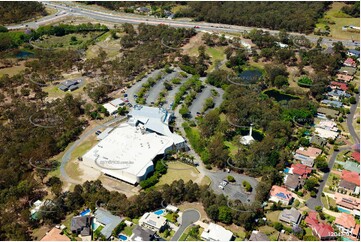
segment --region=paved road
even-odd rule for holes
[[[358,144],[360,143],[360,139],[355,130],[353,126],[354,115],[355,115],[359,101],[360,101],[360,95],[358,94],[357,93],[356,98],[357,103],[351,106],[350,110],[350,114],[347,117],[347,123],[348,129],[355,143]]]
[[[329,172],[324,173],[323,178],[322,177],[323,181],[320,184],[317,195],[315,198],[310,198],[307,202],[307,206],[311,209],[315,209],[316,206],[320,206],[322,207],[324,206],[321,200],[322,194],[323,191],[326,184],[327,180],[334,165],[336,158],[340,151],[348,150],[351,150],[351,147],[340,147],[339,151],[335,151],[332,155],[330,159],[328,167],[329,167]],[[352,125],[355,113],[356,113],[358,102],[359,104],[359,99],[360,97],[358,93],[356,96],[357,103],[351,106],[350,110],[350,114],[347,117],[347,125],[350,133],[355,143],[359,143],[360,142],[359,137],[355,131],[353,125]]]
[[[44,3],[59,10],[64,11],[66,15],[82,16],[102,21],[121,24],[122,23],[128,23],[135,24],[146,23],[152,25],[166,24],[173,27],[179,27],[192,28],[196,25],[198,26],[197,31],[210,31],[217,32],[238,33],[255,29],[254,27],[248,27],[214,23],[198,22],[195,23],[187,20],[178,20],[160,19],[152,17],[142,16],[131,14],[119,13],[99,10],[95,11],[74,4],[71,6],[55,2],[51,2],[41,1]],[[323,38],[323,44],[331,47],[333,42],[342,41],[345,46],[350,46],[354,47],[359,46],[360,42],[353,42],[350,40],[340,40],[329,38]],[[41,25],[44,25],[60,16],[47,16],[45,20],[43,19],[37,22],[30,22],[26,24],[31,28],[37,28]],[[20,29],[24,28],[24,25],[15,25],[11,26],[6,26],[10,29]],[[319,36],[306,36],[310,41],[315,42],[318,40]],[[263,30],[268,31],[272,34],[277,34],[280,32],[276,30],[262,29]],[[290,35],[298,36],[303,35],[298,33],[290,33]]]
[[[199,220],[201,218],[200,215],[199,211],[195,209],[189,209],[185,211],[184,211],[182,215],[181,221],[181,225],[172,238],[171,241],[178,241],[183,233],[187,227]]]

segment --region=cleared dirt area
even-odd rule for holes
[[[178,209],[179,207],[180,211],[184,211],[188,209],[195,209],[199,211],[201,216],[200,220],[204,221],[202,220],[210,221],[210,220],[207,215],[202,204],[203,203],[191,203],[185,202],[178,206]]]
[[[204,33],[200,32],[201,33],[198,33],[190,39],[188,43],[182,47],[183,51],[183,55],[184,54],[191,56],[197,56],[198,54],[198,47],[202,45],[203,43],[202,36],[203,38]]]
[[[25,61],[19,61],[17,65],[11,67],[5,68],[1,68],[0,71],[0,77],[6,74],[10,76],[10,77],[15,75],[19,73],[24,70],[26,69],[25,64],[27,61],[23,60]]]

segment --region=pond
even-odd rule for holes
[[[242,71],[238,76],[242,84],[256,84],[262,76],[262,72],[258,70],[244,70],[246,71]]]
[[[287,101],[295,99],[299,99],[299,97],[297,96],[292,95],[284,93],[279,90],[275,89],[271,89],[267,90],[263,91],[265,92],[262,92],[271,98],[274,98],[277,102],[284,101],[284,100]]]
[[[34,55],[34,53],[26,51],[18,51],[20,52],[16,53],[16,58],[22,59],[27,58],[33,57]]]

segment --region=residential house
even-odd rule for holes
[[[305,165],[297,163],[298,164],[292,164],[290,169],[290,173],[293,174],[295,174],[302,177],[302,178],[306,178],[311,174],[312,170],[313,169]]]
[[[343,170],[342,173],[341,179],[339,185],[339,190],[343,190],[350,193],[357,195],[359,194],[360,190],[360,174],[357,172],[345,170]]]
[[[271,188],[270,192],[270,196],[269,201],[272,201],[276,203],[280,202],[284,205],[289,205],[292,203],[293,199],[292,193],[287,190],[286,188],[275,185]]]
[[[140,7],[136,8],[136,10],[137,12],[145,14],[150,12],[150,9],[146,7]]]
[[[342,209],[342,211],[346,211],[351,214],[355,215],[360,216],[360,199],[356,197],[348,196],[350,195],[343,194],[336,192],[334,196],[335,196],[336,204],[338,207]]]
[[[356,162],[355,162],[352,160],[347,160],[343,165],[344,170],[352,171],[357,173],[360,174],[360,164]]]
[[[336,239],[336,236],[334,236],[334,231],[331,225],[328,224],[324,222],[318,220],[317,215],[318,217],[318,213],[315,211],[310,211],[305,219],[305,223],[312,229],[314,235],[318,237],[321,240],[332,240]]]
[[[174,213],[178,211],[179,209],[178,208],[174,206],[169,204],[170,205],[167,205],[166,209],[165,207],[166,211],[174,212],[172,213]]]
[[[356,172],[344,170],[342,172],[341,179],[353,183],[358,186],[360,186],[360,174]]]
[[[301,176],[294,174],[287,174],[284,179],[284,183],[287,188],[292,191],[295,191],[301,188],[304,184],[305,180]]]
[[[117,113],[118,112],[118,108],[122,106],[123,104],[124,106],[124,101],[122,99],[118,98],[113,100],[108,103],[104,104],[103,107],[108,111],[110,115],[113,115]]]
[[[338,70],[338,73],[347,75],[352,76],[354,76],[356,72],[356,68],[352,67],[344,67],[346,66],[342,67]]]
[[[351,96],[351,95],[342,90],[336,89],[333,90],[327,93],[327,96],[332,99],[335,100],[339,101],[340,100],[343,98],[350,98]]]
[[[339,113],[339,111],[327,108],[321,107],[317,109],[317,116],[322,119],[327,119],[327,117],[331,117],[332,119],[336,119],[338,117]]]
[[[319,121],[321,122],[317,124],[316,127],[321,128],[323,129],[337,132],[339,130],[337,126],[337,123],[331,120],[322,120],[324,121]]]
[[[72,233],[83,236],[91,236],[91,216],[89,215],[85,216],[77,216],[72,218],[71,223],[71,229]]]
[[[351,154],[352,159],[359,163],[360,163],[360,152],[356,151]]]
[[[349,57],[349,58],[346,59],[343,64],[346,66],[352,67],[356,67],[357,65],[356,61],[353,60],[353,59]]]
[[[102,208],[99,208],[95,211],[94,216],[94,223],[97,223],[103,226],[102,230],[99,232],[107,239],[109,239],[112,234],[112,231],[121,223],[122,219],[118,216],[116,216],[112,214],[108,211]]]
[[[259,231],[254,230],[253,232],[252,230],[252,233],[249,239],[249,241],[270,241],[270,240],[267,235]]]
[[[313,135],[310,141],[310,143],[319,147],[322,147],[326,145],[327,144],[327,140],[318,136],[319,135]]]
[[[360,229],[360,225],[355,223],[357,222],[356,221],[353,215],[345,213],[341,213],[341,216],[337,217],[334,222],[335,225],[339,230],[342,234],[357,238],[359,235]]]
[[[339,89],[345,91],[349,90],[348,89],[348,85],[346,83],[333,81],[330,86],[332,89]]]
[[[361,57],[360,56],[360,51],[351,49],[352,50],[348,50],[347,53],[348,56],[353,56],[357,58]]]
[[[233,233],[219,225],[212,223],[210,223],[207,228],[205,228],[201,235],[201,239],[207,241],[231,241],[233,237]]]
[[[335,100],[331,100],[326,99],[322,100],[321,99],[321,104],[323,104],[329,107],[337,108],[341,108],[343,105],[343,103],[339,101]]]
[[[322,150],[317,148],[311,147],[306,148],[302,147],[300,147],[300,148],[296,150],[294,157],[297,160],[301,161],[301,163],[307,166],[312,167],[314,163],[315,158],[321,154],[322,152]]]
[[[157,214],[147,212],[140,218],[139,223],[142,227],[145,227],[155,231],[158,231],[162,232],[167,226],[167,220],[163,216],[155,215]]]
[[[336,75],[337,79],[337,80],[342,81],[347,83],[353,80],[354,77],[352,76],[340,73]]]
[[[290,209],[286,209],[282,210],[279,216],[279,220],[283,222],[287,223],[291,225],[297,225],[300,223],[301,219],[301,214],[298,210],[293,207]]]
[[[80,85],[82,81],[81,79],[77,80],[68,80],[64,82],[63,82],[57,87],[61,90],[65,92],[66,91],[73,91],[79,88]]]
[[[330,139],[334,140],[338,137],[339,133],[340,132],[337,132],[333,131],[320,128],[315,128],[315,134],[316,134],[321,137],[325,139]]]
[[[48,232],[46,234],[40,241],[71,241],[67,236],[63,234],[62,230],[55,227]]]
[[[154,240],[156,232],[152,230],[145,228],[140,227],[142,226],[136,225],[132,232],[132,235],[129,237],[130,241],[150,241]]]

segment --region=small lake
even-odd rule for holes
[[[238,76],[242,84],[256,84],[262,76],[262,72],[258,70],[244,70],[246,71],[242,71]]]
[[[29,58],[34,56],[34,53],[26,51],[18,51],[20,52],[16,53],[16,58],[22,59]]]
[[[300,99],[298,98],[300,97],[284,93],[276,89],[270,89],[263,92],[263,93],[270,97],[270,98],[274,98],[277,102],[283,101],[287,101],[296,99]]]

